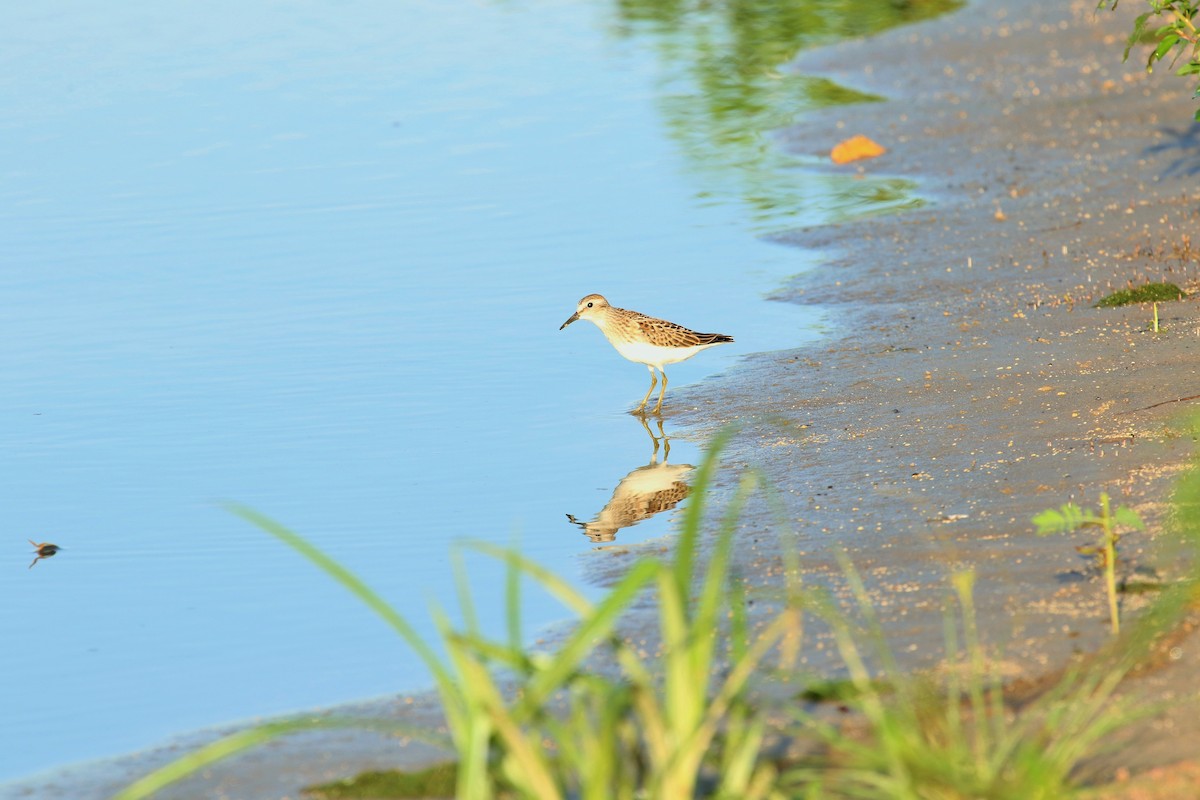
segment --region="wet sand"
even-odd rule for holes
[[[845,545],[869,585],[897,653],[912,667],[931,665],[942,655],[941,610],[949,572],[971,567],[978,575],[977,600],[987,641],[1003,648],[1002,674],[1027,680],[1056,670],[1075,653],[1092,651],[1108,637],[1103,583],[1075,549],[1087,536],[1038,538],[1029,518],[1068,501],[1095,507],[1102,490],[1138,511],[1150,528],[1123,539],[1121,572],[1170,578],[1180,572],[1177,553],[1157,541],[1174,481],[1194,450],[1187,415],[1198,410],[1200,317],[1192,300],[1159,305],[1161,332],[1152,333],[1150,305],[1097,310],[1092,304],[1113,290],[1150,281],[1172,281],[1190,292],[1200,288],[1200,265],[1190,239],[1198,218],[1196,179],[1200,164],[1190,85],[1164,69],[1153,75],[1119,58],[1137,7],[1095,14],[1093,3],[1045,4],[1021,1],[1000,8],[976,3],[949,18],[805,54],[795,67],[892,100],[811,115],[781,138],[791,151],[816,154],[836,139],[864,133],[890,149],[879,159],[838,168],[913,178],[932,203],[913,212],[779,235],[778,241],[828,252],[828,262],[777,291],[779,302],[815,303],[829,310],[830,337],[819,346],[752,357],[741,370],[692,394],[687,423],[707,428],[741,423],[728,460],[757,466],[780,488],[810,580],[839,583],[829,553]],[[1143,769],[1197,754],[1194,706],[1151,722],[1101,773]],[[1182,640],[1177,660],[1128,690],[1171,701],[1196,696],[1199,639]],[[749,540],[742,553],[748,573],[769,574],[778,566],[772,535]],[[767,532],[772,515],[764,508],[746,527]],[[824,650],[813,647],[808,660],[819,671],[831,663]],[[1133,613],[1146,599],[1126,595],[1122,610]]]
[[[1018,0],[1001,8],[979,2],[946,18],[803,54],[794,69],[885,96],[891,101],[825,110],[780,135],[780,146],[799,153],[825,154],[838,141],[861,132],[889,148],[881,158],[828,170],[912,178],[930,202],[923,209],[776,236],[781,245],[814,248],[829,255],[825,265],[778,288],[773,301],[817,304],[828,310],[829,335],[814,347],[755,355],[726,376],[674,392],[669,420],[700,438],[731,422],[740,425],[724,463],[760,468],[784,499],[785,545],[799,548],[808,581],[839,585],[834,551],[845,546],[868,582],[897,652],[913,668],[934,663],[941,655],[941,610],[948,573],[968,566],[976,570],[981,620],[987,641],[1004,646],[1003,674],[1034,679],[1104,642],[1108,632],[1103,587],[1074,548],[1083,538],[1037,538],[1028,519],[1038,511],[1070,501],[1094,506],[1101,490],[1136,509],[1151,527],[1123,541],[1125,565],[1169,577],[1179,572],[1173,555],[1156,544],[1173,480],[1185,466],[1194,445],[1179,415],[1197,404],[1177,400],[1200,394],[1194,351],[1200,346],[1200,317],[1192,300],[1159,306],[1164,333],[1149,332],[1150,308],[1093,309],[1094,301],[1131,281],[1170,280],[1190,290],[1200,288],[1200,268],[1188,237],[1198,221],[1195,184],[1200,162],[1189,84],[1164,69],[1151,77],[1119,56],[1136,7],[1094,14],[1090,1],[1061,5]],[[297,798],[299,786],[368,769],[426,761],[431,751],[368,733],[338,732],[293,737],[223,764],[162,793],[161,797]],[[185,750],[204,734],[161,751],[59,774],[13,797],[106,797],[131,778]],[[1195,755],[1195,713],[1155,720],[1104,770],[1138,772]],[[759,503],[742,519],[738,567],[764,591],[779,584],[779,515]],[[1200,642],[1184,638],[1178,659],[1132,687],[1148,697],[1194,697]],[[399,698],[352,710],[434,724],[430,699]],[[818,634],[806,648],[806,662],[815,672],[837,668]],[[619,571],[625,559],[603,551],[590,557],[597,582]],[[653,628],[645,609],[629,620],[631,634],[645,636]],[[722,473],[721,488],[733,487],[737,469]]]

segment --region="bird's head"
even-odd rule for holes
[[[578,304],[575,313],[560,326],[560,330],[580,319],[591,319],[595,322],[595,317],[602,312],[602,310],[609,307],[609,303],[602,295],[596,294],[590,294],[581,299]]]

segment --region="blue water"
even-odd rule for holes
[[[688,158],[664,124],[660,56],[643,38],[612,35],[614,11],[602,2],[521,2],[157,3],[17,5],[7,8],[0,44],[0,329],[2,534],[0,545],[0,706],[3,718],[0,780],[152,745],[185,730],[420,687],[423,668],[377,619],[295,554],[224,510],[224,501],[245,503],[295,528],[365,578],[429,635],[428,599],[453,605],[449,548],[464,537],[519,544],[528,554],[584,582],[593,546],[563,515],[592,518],[628,471],[648,463],[652,443],[629,409],[649,384],[646,368],[621,360],[590,324],[557,330],[583,294],[601,292],[618,304],[738,339],[672,369],[668,408],[690,382],[733,369],[744,354],[794,347],[816,336],[813,312],[763,300],[785,278],[810,267],[813,255],[759,241],[761,216]],[[473,583],[494,628],[499,568],[472,557]],[[671,511],[618,533],[618,545],[670,535]],[[674,463],[697,463],[699,445],[667,421]],[[526,617],[533,629],[566,617],[553,603],[531,596]],[[29,539],[59,543],[63,552],[32,567]],[[788,209],[792,224],[819,224],[820,214]],[[813,177],[809,194],[820,199],[829,178]]]

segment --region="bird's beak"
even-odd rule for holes
[[[578,311],[569,318],[560,326],[560,331],[572,323],[578,320],[580,317]]]

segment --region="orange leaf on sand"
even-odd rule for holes
[[[831,152],[832,162],[842,164],[862,159],[876,157],[885,153],[886,149],[866,136],[856,135],[836,145]]]

